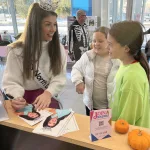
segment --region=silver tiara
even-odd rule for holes
[[[56,10],[58,6],[59,0],[55,2],[52,2],[52,0],[40,0],[39,5],[43,10],[50,11],[55,11]]]

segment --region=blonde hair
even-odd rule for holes
[[[109,28],[102,26],[97,28],[96,28],[94,32],[100,32],[104,34],[106,39],[109,32]]]

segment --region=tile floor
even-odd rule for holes
[[[70,76],[71,69],[67,69],[67,83],[63,90],[62,91],[59,95],[60,95],[60,100],[63,106],[63,108],[71,108],[77,113],[81,114],[85,114],[85,109],[82,99],[82,95],[77,94],[76,91],[75,87],[71,81],[71,74]]]

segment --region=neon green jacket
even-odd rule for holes
[[[138,63],[132,63],[134,64],[126,65],[121,65],[116,75],[114,83],[114,91],[111,98],[110,103],[110,108],[112,108],[112,120],[116,121],[118,119],[124,119],[129,122],[128,123],[136,126],[140,126],[148,128],[150,128],[150,108],[149,89],[149,85],[147,77],[145,71],[142,66]]]

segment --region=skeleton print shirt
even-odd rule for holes
[[[88,29],[86,24],[85,24],[81,26],[78,22],[77,20],[70,26],[69,33],[69,53],[74,55],[74,57],[76,61],[80,59],[81,55],[86,51],[88,50]]]

